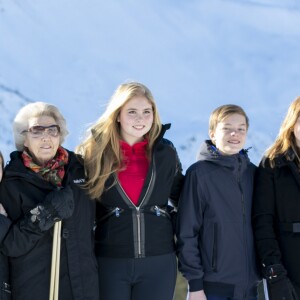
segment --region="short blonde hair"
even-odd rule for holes
[[[25,147],[24,145],[25,139],[23,132],[28,129],[28,123],[29,119],[43,116],[47,116],[52,117],[60,128],[60,146],[64,142],[65,138],[68,134],[68,131],[66,125],[66,121],[56,106],[43,102],[35,102],[26,105],[19,110],[13,122],[13,131],[16,149],[19,151],[23,151]]]
[[[226,104],[228,105],[223,105],[216,108],[211,114],[209,120],[209,132],[213,132],[215,131],[218,124],[219,123],[223,121],[229,116],[233,114],[239,114],[245,116],[247,131],[249,127],[249,119],[245,112],[240,106],[232,104]]]

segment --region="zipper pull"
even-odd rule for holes
[[[120,216],[120,208],[116,207],[115,210],[115,216],[118,217]]]
[[[154,206],[155,211],[157,216],[160,216],[161,214],[160,210],[158,206]]]

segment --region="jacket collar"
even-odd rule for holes
[[[275,167],[280,168],[284,167],[288,167],[291,171],[296,181],[300,188],[300,175],[299,168],[296,163],[295,160],[296,156],[292,148],[290,148],[285,154],[279,155],[279,156],[275,158]]]
[[[170,129],[171,125],[170,123],[166,123],[168,124],[163,124],[159,135],[156,140],[154,145],[158,145],[156,144],[158,143],[163,139],[164,135],[166,132],[166,131]]]
[[[200,150],[198,154],[197,159],[203,161],[208,161],[212,163],[217,164],[226,168],[231,169],[234,173],[238,170],[240,171],[244,171],[247,167],[250,162],[247,152],[249,152],[247,150],[243,149],[238,153],[233,155],[222,155],[214,145],[211,140],[207,140],[202,143]]]
[[[21,156],[23,152],[17,151],[13,151],[10,155],[10,159],[9,163],[5,166],[5,180],[12,180],[16,178],[23,178],[27,181],[33,183],[31,184],[44,187],[46,186],[53,187],[53,185],[44,180],[31,170],[25,167]],[[80,161],[79,157],[72,152],[67,150],[69,157],[69,162],[65,167],[66,171],[66,175],[63,181],[67,180],[68,175],[70,168],[74,173],[75,169],[82,167],[82,161]]]
[[[281,167],[292,164],[294,164],[294,159],[295,161],[296,156],[292,148],[289,148],[287,152],[284,154],[279,155],[274,159],[275,165],[275,166],[280,168]]]

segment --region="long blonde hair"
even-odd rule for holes
[[[295,153],[298,154],[298,149],[295,138],[294,133],[294,127],[300,114],[300,97],[297,97],[290,105],[280,128],[279,133],[274,143],[266,150],[265,155],[266,158],[269,158],[271,167],[274,167],[275,165],[274,159],[279,155],[286,154],[291,147]]]
[[[120,85],[115,91],[111,98],[105,111],[101,117],[88,129],[88,137],[77,147],[76,152],[82,155],[84,159],[84,164],[87,177],[86,187],[92,199],[99,199],[104,190],[106,180],[111,174],[120,170],[122,166],[122,160],[119,143],[120,137],[120,126],[117,121],[121,108],[135,96],[145,96],[151,104],[153,109],[153,123],[151,129],[147,134],[148,146],[147,150],[149,157],[151,152],[153,145],[161,130],[162,125],[160,119],[154,99],[149,89],[143,84],[136,82],[129,82]]]

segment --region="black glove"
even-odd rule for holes
[[[281,264],[275,264],[263,268],[262,272],[267,281],[268,286],[269,298],[271,300],[294,300],[298,299],[297,295],[290,281],[287,276],[287,272]]]
[[[74,209],[74,202],[72,189],[68,185],[67,187],[52,192],[47,195],[44,202],[40,204],[36,207],[30,211],[30,221],[33,223],[38,225],[41,231],[45,231],[51,228],[54,224],[54,223],[63,219],[66,219],[72,216]]]

